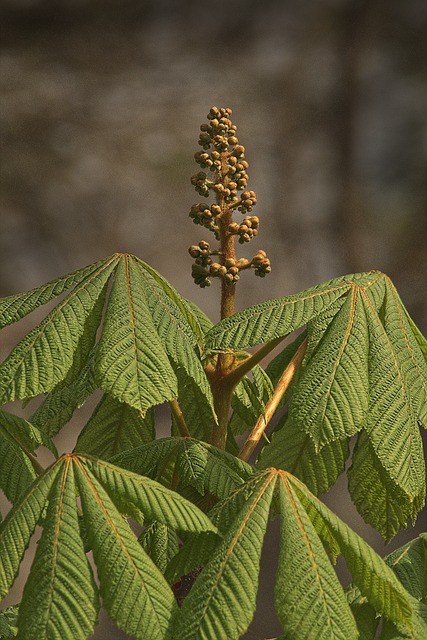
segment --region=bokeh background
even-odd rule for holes
[[[267,250],[274,271],[265,281],[243,273],[237,300],[238,309],[269,298],[289,294],[342,274],[375,269],[385,271],[395,283],[414,320],[425,334],[427,328],[426,270],[427,260],[427,5],[423,0],[208,0],[3,0],[1,9],[0,110],[1,136],[0,295],[6,295],[30,288],[118,251],[134,253],[160,271],[181,293],[197,302],[214,320],[218,320],[217,286],[201,291],[191,282],[188,246],[210,235],[190,222],[188,210],[199,199],[188,179],[199,168],[194,162],[199,127],[211,106],[230,106],[249,164],[249,188],[257,191],[261,234],[250,246],[250,255],[260,248]],[[246,638],[260,640],[280,633],[272,602],[277,530],[273,523],[263,562],[259,610]],[[327,497],[328,503],[383,553],[381,538],[360,520],[348,501],[344,477]],[[104,619],[94,638],[126,638]],[[411,531],[400,534],[389,546],[389,551],[415,535]],[[16,339],[13,328],[0,348],[6,352]],[[419,531],[426,528],[425,511],[416,524]],[[19,600],[19,581],[12,596]]]

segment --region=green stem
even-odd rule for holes
[[[169,401],[169,405],[176,422],[179,432],[182,437],[191,437],[191,435],[186,424],[185,419],[182,412],[178,402],[176,399],[174,399]]]

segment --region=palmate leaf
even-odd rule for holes
[[[17,399],[29,398],[51,390],[62,381],[72,365],[74,354],[84,329],[85,320],[91,312],[118,259],[114,256],[104,261],[72,290],[48,315],[40,324],[22,339],[0,366],[0,402],[3,403]]]
[[[164,573],[167,566],[170,561],[179,552],[179,542],[176,532],[170,529],[166,524],[155,522],[146,527],[138,539],[139,542],[161,572]],[[215,539],[218,539],[218,535],[212,534]],[[201,535],[197,535],[196,538],[201,537]]]
[[[157,440],[152,443],[138,447],[130,451],[126,451],[113,457],[111,462],[135,473],[143,474],[155,478],[160,478],[165,467],[172,463],[176,468],[180,484],[192,486],[201,493],[210,493],[221,499],[226,497],[253,475],[254,471],[250,465],[238,459],[234,456],[211,445],[191,438],[171,437]],[[189,459],[189,448],[191,452],[191,463]]]
[[[59,295],[73,287],[77,286],[94,273],[105,264],[106,260],[103,260],[51,281],[41,286],[26,292],[10,296],[0,299],[0,328],[7,326],[21,319],[39,307],[49,302]]]
[[[240,349],[285,335],[303,325],[307,324],[309,338],[306,356],[301,366],[297,382],[294,386],[289,411],[289,422],[308,433],[318,449],[331,442],[346,439],[363,429],[368,434],[379,464],[390,478],[419,510],[425,495],[425,472],[418,421],[426,421],[427,401],[426,385],[427,367],[420,345],[420,337],[388,277],[380,272],[368,272],[336,279],[298,294],[257,305],[220,322],[206,335],[206,348]],[[370,509],[374,510],[377,505],[370,503]]]
[[[229,426],[234,435],[241,434],[250,429],[254,426],[259,416],[265,412],[265,404],[270,398],[273,392],[273,386],[269,377],[263,369],[257,364],[252,370],[253,381],[246,377],[237,385],[232,401],[233,414],[230,420]]]
[[[199,319],[202,314],[184,300],[163,277],[137,258],[127,254],[116,254],[100,262],[29,292],[0,301],[0,308],[5,324],[15,321],[38,306],[47,302],[70,287],[74,287],[43,321],[18,344],[0,366],[0,402],[29,398],[39,394],[52,392],[35,415],[34,420],[40,425],[47,419],[46,431],[53,434],[70,418],[75,408],[81,404],[96,385],[117,399],[140,411],[177,397],[178,383],[173,368],[179,371],[181,387],[190,381],[199,403],[214,422],[212,393],[201,363],[200,346],[203,334]],[[106,304],[102,333],[94,352],[93,379],[91,366],[92,348],[102,316],[106,288],[112,273],[115,277]]]
[[[239,637],[248,627],[255,611],[260,556],[268,519],[268,514],[274,487],[273,474],[267,474],[252,483],[252,491],[239,515],[234,526],[230,527],[222,542],[194,584],[181,609],[174,630],[174,640],[210,640],[214,638],[225,638],[232,640]]]
[[[117,399],[143,412],[152,405],[161,403],[177,396],[176,379],[157,332],[145,297],[141,273],[130,256],[124,256],[116,268],[114,281],[105,313],[102,333],[96,354],[95,372],[98,382],[102,389]]]
[[[6,595],[15,578],[26,547],[37,523],[43,514],[43,532],[20,607],[18,626],[21,638],[62,638],[66,640],[85,638],[92,632],[97,616],[97,589],[85,554],[77,514],[76,495],[80,494],[86,534],[95,559],[104,607],[117,625],[135,638],[158,639],[168,637],[171,619],[176,607],[173,594],[163,576],[142,548],[126,521],[117,509],[126,505],[140,511],[150,519],[160,516],[167,527],[183,529],[193,533],[206,530],[215,533],[216,529],[209,519],[192,504],[153,481],[85,456],[65,454],[38,478],[10,512],[0,527],[0,597]]]
[[[122,451],[135,448],[154,439],[154,417],[152,409],[148,409],[145,414],[121,402],[105,393],[79,435],[74,450],[76,452],[81,452],[107,459]]]

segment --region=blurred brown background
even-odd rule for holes
[[[196,301],[214,320],[218,319],[216,287],[202,291],[192,284],[187,246],[210,236],[187,218],[190,206],[200,200],[188,180],[198,168],[193,160],[199,129],[211,105],[230,106],[249,164],[249,188],[257,191],[261,232],[248,251],[267,250],[274,271],[265,281],[243,273],[237,304],[239,309],[268,298],[289,294],[339,275],[376,268],[390,274],[418,327],[427,332],[427,301],[425,293],[427,253],[427,3],[423,0],[238,0],[208,2],[161,0],[2,0],[0,80],[1,161],[0,296],[30,288],[118,251],[134,253],[160,271],[180,292]],[[271,601],[274,565],[263,572],[259,612],[246,638],[253,640],[279,634]],[[328,497],[329,504],[381,551],[380,537],[362,524],[347,502],[345,478]],[[94,638],[125,638],[108,625],[98,628]],[[397,537],[390,549],[414,535],[410,532]],[[426,527],[420,517],[417,530]]]

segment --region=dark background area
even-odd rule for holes
[[[423,0],[237,0],[226,2],[103,0],[3,0],[1,12],[0,107],[1,146],[0,259],[0,296],[31,288],[117,251],[134,253],[161,272],[181,293],[197,302],[215,321],[218,317],[217,285],[202,291],[192,283],[187,247],[210,235],[192,224],[187,212],[199,199],[188,180],[199,168],[194,162],[199,127],[211,106],[230,106],[249,164],[249,188],[257,191],[261,233],[248,249],[250,255],[263,247],[271,259],[273,272],[265,281],[243,273],[237,296],[237,309],[270,298],[289,294],[345,273],[379,269],[391,276],[416,324],[427,332],[426,266],[427,262],[427,3]],[[256,640],[279,634],[272,601],[276,557],[273,552],[277,531],[273,522],[261,579],[259,611],[246,638]],[[328,504],[383,554],[381,539],[357,517],[347,497],[344,477],[328,495]],[[125,638],[107,623],[97,628],[94,638]],[[13,328],[0,348],[3,356],[18,338]],[[389,546],[389,551],[415,535],[404,531]],[[69,428],[66,443],[72,446],[76,436]],[[427,526],[420,516],[417,531]],[[19,600],[20,581],[13,592]]]

